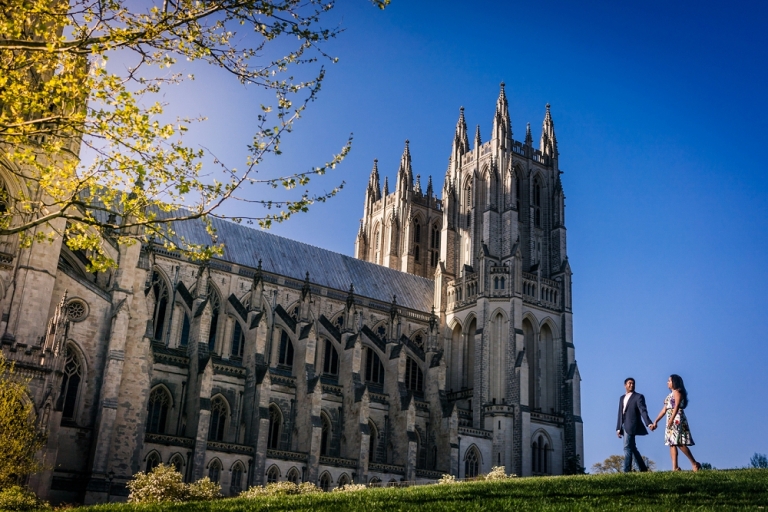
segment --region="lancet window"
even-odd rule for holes
[[[150,433],[165,434],[166,423],[171,400],[165,388],[161,387],[156,387],[150,394],[148,405],[148,411],[146,431]]]
[[[82,365],[74,349],[67,345],[65,357],[65,361],[60,396],[63,401],[62,414],[62,420],[67,420],[74,421],[77,410],[80,384],[82,379]]]

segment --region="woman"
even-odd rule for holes
[[[664,406],[653,424],[654,431],[660,419],[666,414],[665,444],[670,446],[670,453],[672,461],[673,471],[680,471],[678,464],[678,447],[690,461],[694,472],[700,470],[702,465],[695,460],[689,448],[695,444],[692,437],[684,411],[688,403],[687,393],[682,379],[679,375],[673,374],[669,377],[667,385],[671,392],[665,399]]]

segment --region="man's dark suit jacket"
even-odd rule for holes
[[[634,392],[629,399],[625,413],[623,403],[624,395],[620,396],[619,404],[617,426],[616,430],[632,435],[648,435],[646,425],[650,425],[652,422],[649,417],[646,407],[644,395]]]

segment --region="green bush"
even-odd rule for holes
[[[0,510],[6,511],[28,511],[48,508],[48,504],[38,499],[36,495],[29,489],[16,485],[0,490]]]
[[[333,492],[354,492],[364,490],[368,487],[364,484],[357,484],[351,483],[353,484],[347,484],[343,486],[337,487],[333,489]]]

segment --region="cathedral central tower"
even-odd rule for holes
[[[546,105],[539,146],[535,149],[529,123],[523,141],[515,141],[503,82],[495,106],[490,138],[483,142],[479,125],[470,146],[463,106],[460,110],[440,200],[432,197],[431,177],[426,195],[412,182],[411,157],[407,142],[398,172],[396,193],[389,194],[386,178],[383,193],[379,192],[379,173],[374,163],[356,244],[355,257],[434,279],[434,302],[442,330],[441,346],[445,360],[447,401],[457,407],[461,426],[494,431],[493,463],[515,468],[518,475],[572,471],[583,459],[579,380],[572,335],[571,271],[567,257],[563,191],[556,134],[550,106]],[[424,258],[424,243],[428,243],[428,259]],[[430,235],[424,238],[425,225]]]

